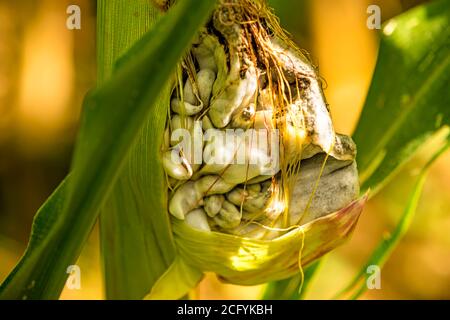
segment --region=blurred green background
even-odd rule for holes
[[[16,1],[0,0],[0,282],[11,271],[25,249],[34,213],[68,172],[82,99],[86,92],[95,85],[96,69],[95,28],[96,0],[34,0]],[[337,131],[349,134],[353,131],[365,98],[376,60],[378,43],[377,30],[369,30],[366,25],[368,5],[375,4],[381,8],[382,22],[424,1],[416,0],[269,0],[283,25],[291,34],[299,46],[307,50],[327,84],[325,91]],[[450,299],[450,196],[450,154],[447,153],[433,165],[412,227],[381,273],[382,289],[366,291],[364,299]],[[318,299],[330,298],[351,279],[360,268],[385,232],[392,229],[403,209],[412,184],[431,147],[426,145],[385,189],[368,203],[352,238],[347,244],[327,255],[319,273],[313,282],[307,297]],[[63,290],[62,299],[103,299],[97,228],[95,228],[78,262],[82,273],[80,290]],[[201,299],[252,299],[258,297],[263,287],[242,287],[220,284],[213,275],[208,275],[194,294]],[[81,30],[68,30],[65,25],[67,16],[66,9],[71,3],[81,7]]]

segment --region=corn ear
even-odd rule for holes
[[[180,298],[199,282],[204,272],[213,272],[223,281],[240,285],[254,285],[290,277],[307,265],[344,242],[354,228],[366,199],[355,200],[359,194],[358,174],[355,161],[356,147],[351,138],[335,133],[317,71],[300,50],[296,48],[279,26],[263,0],[230,0],[219,5],[180,66],[177,79],[171,98],[168,123],[165,130],[171,138],[166,140],[162,148],[163,162],[169,182],[168,210],[170,214],[176,249],[176,259],[150,292],[147,298]],[[276,137],[268,143],[276,149],[260,148],[251,130],[262,130],[265,136]],[[257,160],[274,165],[271,171]],[[219,156],[210,162],[209,155]],[[206,130],[199,124],[208,124]],[[212,140],[207,138],[209,134],[215,136]],[[180,140],[180,128],[183,134]]]

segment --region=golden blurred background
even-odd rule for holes
[[[0,0],[0,282],[4,279],[18,261],[26,246],[34,213],[68,172],[82,98],[88,90],[94,86],[96,73],[95,28],[96,0],[36,0],[16,1]],[[416,0],[304,0],[300,1],[270,0],[283,25],[301,47],[307,49],[328,85],[325,90],[337,131],[349,134],[354,129],[368,89],[376,60],[378,43],[377,30],[369,30],[366,25],[368,5],[375,4],[381,8],[382,22],[424,1]],[[432,168],[413,225],[381,273],[381,290],[367,290],[363,299],[450,299],[450,197],[450,154],[446,153]],[[431,149],[427,146],[423,148],[386,188],[368,203],[352,238],[347,244],[327,255],[319,273],[312,283],[307,298],[316,299],[330,298],[355,275],[384,234],[394,227],[403,209],[413,181]],[[64,290],[61,299],[102,299],[103,293],[97,228],[95,228],[78,262],[81,269],[81,290]],[[242,287],[221,284],[213,275],[208,275],[196,291],[196,297],[204,299],[253,299],[259,297],[264,286]],[[81,30],[66,29],[67,8],[71,3],[81,7]]]

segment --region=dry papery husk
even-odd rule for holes
[[[221,2],[208,24],[195,42],[189,55],[183,61],[173,95],[166,135],[170,135],[174,123],[183,123],[187,129],[189,121],[200,120],[209,127],[219,130],[239,128],[255,128],[258,114],[265,114],[264,126],[267,130],[278,129],[280,133],[280,169],[270,177],[260,177],[257,169],[247,167],[246,171],[234,164],[218,168],[205,165],[189,166],[190,158],[184,159],[188,169],[169,174],[169,211],[172,215],[172,226],[178,254],[173,264],[157,282],[147,298],[181,298],[199,282],[205,272],[215,272],[222,281],[242,285],[254,285],[289,277],[299,272],[305,266],[342,243],[348,238],[355,226],[367,198],[356,199],[359,195],[358,175],[355,162],[356,148],[351,138],[335,133],[322,89],[322,83],[315,68],[304,53],[296,47],[285,32],[281,29],[275,16],[262,0],[230,0]],[[205,198],[214,187],[198,189],[199,181],[206,177],[217,177],[224,186],[219,192],[227,202],[231,192],[237,188],[245,189],[256,182],[265,181],[270,184],[271,193],[260,212],[249,214],[245,212],[243,201],[238,209],[241,215],[239,225],[230,226],[204,212]],[[194,210],[201,220],[187,218]],[[167,141],[163,153],[175,147]],[[274,204],[282,209],[274,215]],[[171,169],[170,164],[164,167],[168,173]]]

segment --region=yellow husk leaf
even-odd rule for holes
[[[177,259],[165,274],[160,278],[147,299],[179,299],[189,292],[201,280],[203,272],[214,272],[225,282],[241,285],[255,285],[267,282],[286,278],[299,272],[299,268],[307,265],[344,242],[349,238],[357,222],[367,197],[365,196],[340,210],[300,226],[285,234],[272,240],[256,240],[215,232],[204,232],[193,229],[182,221],[173,220],[174,235],[178,251]]]

